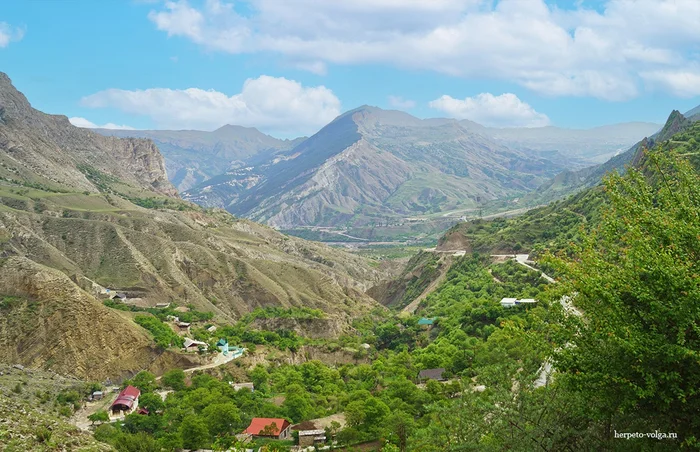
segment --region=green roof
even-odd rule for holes
[[[227,340],[223,338],[221,338],[217,343],[217,347],[219,346],[223,346],[227,344]]]
[[[418,325],[424,326],[422,325],[433,325],[435,318],[421,318],[420,320],[419,318]]]

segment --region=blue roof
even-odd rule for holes
[[[228,343],[226,339],[222,338],[217,342],[217,346],[222,346],[227,344]]]
[[[435,318],[424,318],[426,317],[419,319],[418,324],[419,325],[433,325]]]

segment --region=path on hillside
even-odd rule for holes
[[[414,313],[422,301],[444,281],[453,261],[452,256],[445,256],[446,261],[440,267],[440,275],[436,279],[432,281],[429,285],[421,294],[405,307],[403,308],[401,312],[406,312],[412,314]]]
[[[231,353],[227,356],[223,355],[223,353],[217,353],[217,354],[213,361],[205,365],[203,365],[182,370],[186,373],[191,373],[196,371],[210,369],[218,367],[228,363],[236,358]],[[158,381],[163,377],[161,375],[155,379]]]

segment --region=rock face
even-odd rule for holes
[[[365,106],[340,116],[316,134],[289,151],[276,153],[268,159],[235,168],[184,193],[185,198],[204,205],[222,207],[237,215],[244,216],[283,229],[305,226],[365,225],[377,219],[395,218],[451,210],[474,208],[481,202],[532,190],[547,178],[557,173],[561,167],[548,160],[511,150],[472,130],[460,122],[446,119],[421,120],[404,113]]]
[[[94,170],[107,174],[134,188],[177,198],[177,191],[168,180],[164,161],[153,141],[142,139],[105,137],[85,129],[74,127],[65,116],[49,115],[33,109],[23,94],[16,90],[6,74],[0,72],[0,149],[2,153],[0,176],[56,188],[68,188],[95,192],[99,191],[99,181],[89,179],[87,173]]]

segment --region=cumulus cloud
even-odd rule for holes
[[[403,109],[410,109],[416,107],[416,102],[409,99],[405,99],[400,96],[396,96],[390,95],[388,98],[389,104],[393,107]]]
[[[69,122],[74,126],[82,128],[100,128],[104,129],[127,130],[134,130],[134,128],[129,126],[123,125],[119,125],[112,123],[107,123],[103,125],[98,125],[82,117],[70,117]]]
[[[23,28],[18,27],[14,27],[9,24],[5,22],[0,22],[0,48],[4,48],[8,46],[11,42],[15,41],[20,41],[24,36],[25,32]]]
[[[230,96],[220,91],[191,88],[182,90],[162,88],[135,90],[108,89],[85,97],[81,100],[82,105],[92,108],[114,108],[130,114],[149,116],[162,129],[192,129],[213,130],[227,124],[256,127],[271,132],[312,133],[340,114],[340,101],[331,90],[323,86],[305,87],[298,82],[284,78],[277,78],[263,75],[258,78],[246,80],[240,93]]]
[[[458,99],[445,95],[429,103],[430,107],[441,111],[454,118],[470,120],[486,126],[499,127],[542,127],[550,124],[549,118],[544,114],[538,112],[530,105],[522,101],[514,94],[506,93],[496,96],[490,93],[482,93],[472,97],[468,97],[464,99]]]
[[[623,100],[636,97],[647,84],[638,74],[662,72],[681,74],[697,61],[700,36],[697,20],[700,15],[700,2],[693,0],[609,0],[598,10],[586,9],[585,2],[580,2],[572,9],[563,10],[539,0],[360,0],[350,2],[307,0],[241,0],[253,13],[240,15],[229,0],[207,0],[202,7],[194,7],[185,0],[171,0],[148,16],[158,29],[172,36],[184,37],[208,49],[233,53],[273,52],[289,60],[344,64],[390,64],[398,67],[431,70],[460,77],[497,78],[524,86],[538,93],[555,96],[590,96],[611,100]],[[656,86],[677,94],[671,85],[660,83]]]

